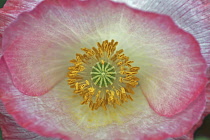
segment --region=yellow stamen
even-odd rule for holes
[[[84,54],[76,54],[76,59],[71,60],[70,63],[73,63],[74,66],[69,66],[68,78],[69,76],[68,83],[72,89],[74,87],[74,93],[79,95],[83,97],[81,104],[89,104],[89,108],[92,110],[96,110],[100,107],[104,108],[104,110],[107,110],[107,106],[112,105],[115,109],[117,105],[121,105],[129,100],[133,101],[133,98],[130,96],[135,93],[132,88],[135,88],[138,84],[139,78],[135,76],[140,68],[131,66],[132,61],[129,60],[129,57],[125,56],[123,49],[121,49],[115,52],[118,42],[105,40],[100,45],[99,41],[97,44],[98,48],[92,47],[92,49],[84,48],[80,49],[86,53]]]

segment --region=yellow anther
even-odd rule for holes
[[[93,50],[85,48],[82,48],[83,51],[86,51],[84,52],[90,56],[93,56],[95,54]]]
[[[124,51],[125,50],[121,49],[115,53],[118,55],[124,52]]]
[[[125,90],[122,86],[121,88],[121,92],[124,93],[125,93]]]
[[[84,81],[86,82],[86,85],[90,85],[89,81],[88,80]]]
[[[90,91],[88,92],[94,92],[96,90],[92,87],[91,87],[87,89]]]
[[[133,61],[128,61],[124,63],[126,64],[124,65],[131,67],[131,63],[135,62]]]
[[[104,64],[105,63],[104,60],[101,60],[101,63]]]
[[[130,75],[134,75],[138,73],[136,72],[124,71],[123,74]]]
[[[77,83],[79,82],[75,83],[75,89],[78,90],[79,88],[79,83]]]
[[[119,90],[115,90],[116,95],[119,96],[120,95],[120,91]]]
[[[121,55],[120,56],[119,54],[118,59],[123,59],[125,55],[123,54]]]
[[[137,67],[131,67],[130,70],[132,72],[136,72],[141,68]]]
[[[80,86],[80,89],[84,89],[86,86],[87,85],[83,84]]]
[[[119,62],[118,61],[117,66],[121,66],[123,63],[124,62]]]

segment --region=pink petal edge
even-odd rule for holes
[[[15,121],[13,117],[9,114],[7,112],[3,104],[0,99],[0,126],[2,133],[2,138],[5,140],[37,140],[59,140],[57,139],[46,137],[41,136],[33,132],[31,132],[18,125]]]
[[[2,34],[7,26],[11,24],[14,20],[15,21],[19,14],[21,14],[23,12],[32,10],[35,6],[43,0],[7,0],[3,8],[0,9],[0,59],[2,55],[6,48],[2,48]]]
[[[35,140],[37,140],[38,139],[35,138],[41,138],[39,140],[55,140],[53,139],[57,140],[57,138],[60,138],[64,140],[70,140],[68,137],[60,133],[58,133],[54,131],[51,133],[47,133],[42,134],[42,132],[44,132],[46,128],[42,126],[36,126],[36,130],[34,132],[33,128],[23,127],[23,126],[27,125],[28,122],[25,119],[25,117],[22,118],[20,114],[18,114],[22,112],[18,110],[10,112],[12,107],[16,108],[16,107],[15,103],[13,107],[8,104],[8,103],[4,101],[6,94],[6,98],[10,96],[12,97],[13,96],[7,93],[12,92],[18,92],[20,93],[13,85],[12,81],[11,81],[9,72],[5,62],[4,58],[3,56],[0,60],[0,98],[3,103],[3,105],[5,106],[3,107],[0,108],[2,112],[0,114],[3,117],[7,117],[4,119],[10,119],[10,121],[6,122],[4,121],[0,122],[4,128],[2,128],[3,133],[3,137],[12,137],[14,134],[15,138],[19,138],[15,135],[12,129],[17,129],[19,126],[18,132],[17,130],[16,131],[20,137],[21,139],[19,140],[24,140],[24,138],[29,137],[33,138],[34,136]],[[36,119],[34,120],[28,120],[34,124],[39,121]],[[21,96],[17,96],[13,98],[17,98],[21,100]],[[4,113],[4,107],[5,107],[6,109]],[[13,135],[10,135],[10,133],[13,133]],[[35,133],[38,131],[38,134]],[[46,138],[46,137],[50,137],[51,138]],[[29,108],[28,108],[29,110],[31,109]],[[8,130],[8,131],[6,130],[7,128]],[[6,113],[8,112],[9,114]],[[14,121],[13,119],[14,117]]]

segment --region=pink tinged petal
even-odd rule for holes
[[[166,38],[173,35],[175,38],[170,38],[167,41],[163,42],[153,43],[161,46],[161,44],[168,44],[169,46],[172,46],[175,52],[177,50],[177,53],[183,54],[187,52],[191,54],[188,55],[189,58],[181,58],[182,56],[176,56],[183,60],[183,62],[175,62],[177,64],[173,66],[173,61],[170,60],[170,55],[172,50],[168,51],[167,48],[163,49],[163,51],[166,51],[161,53],[163,55],[168,55],[168,59],[161,59],[164,58],[161,56],[159,57],[159,61],[171,61],[171,66],[170,65],[158,65],[157,72],[159,76],[163,77],[154,76],[154,74],[152,76],[151,73],[148,73],[148,70],[145,71],[149,74],[145,76],[145,79],[148,79],[148,82],[150,80],[150,85],[147,82],[141,83],[143,92],[146,95],[150,104],[154,109],[158,113],[168,116],[173,115],[176,112],[182,111],[188,104],[195,99],[197,95],[200,94],[203,91],[205,78],[203,78],[204,76],[205,67],[202,67],[203,60],[199,58],[200,57],[200,49],[198,43],[192,38],[193,37],[176,28],[172,28],[168,30],[170,31],[169,35],[164,37]],[[157,12],[157,13],[166,14],[170,16],[180,27],[184,29],[189,29],[187,27],[192,26],[192,23],[195,27],[190,28],[191,30],[186,30],[190,32],[191,31],[193,35],[196,37],[197,41],[199,41],[201,46],[202,55],[204,56],[208,64],[209,54],[210,54],[209,40],[207,39],[210,33],[209,29],[210,29],[209,20],[204,20],[207,19],[208,15],[204,15],[207,14],[207,12],[204,12],[204,6],[202,5],[202,3],[197,2],[187,1],[188,0],[180,1],[180,0],[170,0],[166,2],[163,0],[143,0],[144,1],[132,0],[132,1],[128,1],[128,0],[115,0],[119,2],[125,1],[129,5],[138,9],[145,10],[147,11]],[[192,13],[190,13],[190,9],[203,10],[199,12],[200,17],[202,15],[205,18],[201,20],[201,18],[196,18],[196,20],[193,20],[194,18],[193,16],[198,16]],[[169,67],[169,69],[172,68],[171,71],[168,72],[164,72],[164,67]],[[198,32],[202,34],[202,39],[199,40],[199,36],[196,34]],[[201,26],[204,34],[198,29],[196,27]],[[152,52],[151,50],[150,56],[156,55],[155,51]],[[156,62],[158,64],[159,63],[158,60],[154,60],[154,64]],[[157,80],[150,80],[151,78],[156,78]],[[186,63],[189,60],[193,62],[191,63]],[[154,88],[149,88],[149,86],[153,85]],[[158,67],[162,67],[161,70],[158,70]],[[179,75],[176,73],[185,72]],[[164,26],[163,23],[158,24]],[[152,77],[148,79],[148,75]],[[201,41],[204,41],[203,46]],[[173,24],[168,22],[170,28],[170,24]],[[158,85],[159,88],[155,88]],[[148,86],[147,89],[143,89]],[[157,91],[159,92],[157,94],[155,93]],[[178,65],[180,65],[180,67],[177,67]],[[181,36],[185,36],[185,38]],[[176,40],[174,42],[172,40]],[[175,58],[171,58],[171,59],[175,59]],[[176,79],[172,79],[176,77]],[[158,94],[158,96],[154,96]],[[160,103],[164,103],[164,104],[160,104]],[[167,22],[165,26],[167,25]],[[150,66],[148,66],[148,69]],[[193,71],[191,69],[194,69]],[[169,86],[172,86],[169,88]],[[158,39],[163,40],[163,39]],[[175,39],[177,37],[177,39]]]
[[[141,1],[135,0],[115,0],[113,1],[124,2],[131,6],[141,10],[150,11],[170,16],[179,27],[192,34],[196,39],[198,41],[201,48],[201,52],[207,63],[210,69],[210,18],[209,20],[210,14],[210,1],[208,0],[167,0],[169,1],[161,0],[145,0]],[[208,91],[207,96],[209,96],[209,89]],[[207,109],[209,106],[207,102],[207,104]],[[209,74],[206,76],[209,77]]]
[[[0,57],[1,57],[6,48],[2,48],[2,34],[6,27],[17,18],[17,16],[23,12],[32,10],[35,6],[43,0],[7,0],[3,8],[0,9]]]
[[[179,27],[192,34],[196,39],[199,43],[201,48],[201,52],[210,67],[210,18],[209,20],[210,14],[210,4],[209,0],[166,0],[168,1],[162,0],[112,0],[115,1],[120,2],[124,2],[130,6],[142,10],[154,12],[161,14],[164,14],[170,16]]]
[[[209,81],[206,87],[206,96],[207,100],[205,112],[206,114],[210,114],[210,83]]]
[[[49,138],[41,136],[33,132],[31,132],[25,129],[17,124],[12,116],[8,114],[2,102],[0,100],[0,125],[2,133],[2,136],[4,140],[59,140],[54,138]]]
[[[0,50],[0,59],[2,57],[3,53],[1,47]],[[2,44],[2,34],[0,34],[0,44]]]
[[[166,0],[168,1],[162,0],[141,0],[143,1],[135,0],[115,0],[113,1],[124,2],[131,6],[141,10],[149,11],[167,15],[170,16],[179,27],[192,34],[196,39],[198,41],[201,48],[201,52],[207,63],[209,69],[210,67],[210,18],[209,20],[210,14],[210,1],[208,0]],[[206,93],[208,97],[206,98],[209,100],[210,98],[208,84],[206,88],[207,88]],[[210,104],[207,100],[207,111],[210,111]],[[209,78],[210,73],[208,70],[207,73],[207,77]]]
[[[22,14],[17,21],[6,30],[3,45],[9,47],[5,54],[5,58],[11,73],[14,84],[23,93],[29,95],[41,95],[48,91],[66,76],[68,65],[68,61],[73,58],[80,47],[95,46],[96,42],[114,38],[122,44],[121,48],[125,50],[131,58],[135,59],[138,64],[141,68],[140,77],[141,81],[140,83],[141,89],[147,98],[150,104],[155,111],[161,115],[170,116],[183,110],[200,94],[204,87],[206,79],[204,73],[206,67],[203,59],[200,53],[198,44],[192,36],[178,28],[169,17],[159,15],[130,9],[123,5],[119,5],[104,1],[99,3],[96,1],[90,1],[80,2],[59,0],[58,2],[52,1],[46,1],[42,3],[34,10],[28,13]],[[115,22],[120,20],[120,26]],[[136,50],[140,51],[137,55]]]
[[[152,26],[148,23],[146,27],[138,22],[134,25],[132,30],[134,30],[137,32],[136,39],[139,41],[140,47],[135,50],[133,52],[131,58],[136,58],[141,68],[140,74],[140,85],[141,89],[147,98],[152,108],[158,113],[162,115],[169,116],[173,115],[185,109],[188,105],[191,102],[202,92],[205,86],[206,82],[205,74],[206,66],[205,62],[200,53],[200,49],[199,45],[192,35],[187,33],[175,26],[173,22],[167,17],[161,16],[153,17],[146,16],[151,19],[157,23],[157,26],[153,25]],[[138,21],[142,20],[133,16],[129,16],[134,20]],[[134,52],[138,49],[138,55]],[[142,31],[145,34],[141,35]],[[138,34],[142,37],[137,36]],[[152,35],[154,37],[151,39]]]
[[[161,116],[156,113],[151,109],[142,93],[140,103],[137,102],[139,110],[140,111],[136,113],[124,118],[122,124],[118,125],[112,124],[96,129],[85,128],[83,124],[78,123],[79,120],[75,121],[74,114],[74,108],[78,111],[76,106],[72,106],[72,99],[68,98],[71,96],[68,85],[66,85],[66,81],[63,81],[57,85],[53,89],[43,96],[35,97],[25,95],[17,90],[13,85],[9,75],[5,63],[1,61],[0,64],[0,80],[1,94],[1,98],[6,107],[8,112],[13,115],[17,122],[22,126],[41,135],[45,136],[58,137],[66,139],[70,139],[70,138],[78,140],[83,139],[89,140],[100,139],[107,139],[111,140],[122,139],[133,139],[156,140],[165,139],[165,138],[182,136],[183,135],[190,131],[194,124],[198,122],[204,110],[205,104],[205,96],[203,93],[182,112],[177,114],[172,117],[167,117]],[[86,106],[84,106],[84,112]],[[84,116],[85,118],[85,111]]]
[[[186,132],[188,133],[180,137],[174,138],[170,138],[166,140],[194,140],[194,134],[197,129],[201,126],[206,115],[206,113],[204,113],[200,119],[192,128],[189,132]]]
[[[207,106],[205,112],[208,114],[210,114],[210,96],[209,94],[207,98],[208,102],[207,100]]]
[[[11,24],[11,21],[15,20],[14,19],[9,17],[10,16],[6,16],[6,15],[2,10],[1,8],[0,11],[0,59],[1,57],[2,56],[4,51],[3,52],[2,45],[2,34],[4,30],[7,26],[10,22]]]
[[[44,0],[7,0],[4,6],[1,10],[5,12],[5,14],[9,14],[12,17],[16,18],[20,13],[31,10],[38,4],[42,1]]]
[[[6,140],[14,139],[19,140],[57,140],[56,137],[59,138],[65,138],[58,134],[46,135],[47,137],[41,136],[40,135],[33,132],[31,132],[26,129],[22,127],[17,124],[17,121],[13,119],[13,117],[9,114],[7,112],[5,108],[6,106],[9,111],[8,103],[6,101],[4,105],[3,105],[0,100],[0,123],[3,135],[3,137]],[[13,96],[13,95],[9,93],[13,92],[16,93],[20,93],[13,85],[11,80],[10,79],[10,75],[8,71],[8,69],[6,65],[3,56],[0,62],[0,96],[1,94],[0,98],[4,100],[4,97],[7,96]],[[22,119],[21,117],[22,126],[27,125],[28,122],[26,121],[24,117]],[[39,120],[31,120],[29,121],[35,125],[36,125],[36,121],[41,121]],[[22,97],[20,96],[14,96],[14,100],[16,97],[16,99],[21,100]],[[42,131],[43,131],[43,128],[42,127],[38,127],[37,130]],[[12,112],[14,113],[11,114],[20,112],[19,113],[22,111],[17,110]],[[25,105],[29,107],[28,109],[30,110],[30,106],[25,104]],[[52,137],[50,138],[46,138],[49,137]],[[41,123],[43,122],[38,122]]]
[[[172,117],[166,118],[168,117],[161,117],[159,116],[157,121],[155,121],[150,118],[150,120],[147,120],[151,122],[151,120],[154,121],[150,127],[155,127],[160,129],[159,133],[158,135],[158,131],[156,132],[147,132],[147,136],[152,139],[153,138],[149,135],[156,135],[156,140],[158,140],[162,139],[163,136],[172,137],[176,137],[181,136],[185,134],[190,130],[192,129],[188,129],[184,128],[185,126],[188,127],[192,128],[194,124],[198,122],[200,119],[202,115],[202,113],[205,107],[203,107],[205,104],[205,94],[203,93],[192,103],[182,112]],[[159,122],[163,121],[161,125],[160,126]],[[201,113],[198,115],[197,113],[199,112]],[[165,132],[165,134],[160,132]],[[200,109],[203,110],[200,112]],[[199,105],[200,107],[196,106]],[[191,112],[192,114],[189,113]],[[168,122],[171,121],[173,122]],[[175,131],[173,130],[176,129]],[[141,134],[140,137],[141,139]],[[153,139],[155,140],[154,137]],[[198,116],[196,116],[197,114]],[[143,136],[142,138],[144,138]],[[140,129],[139,130],[140,132]]]
[[[61,80],[65,78],[70,64],[69,60],[73,59],[76,53],[83,46],[79,44],[82,37],[88,32],[78,32],[80,23],[74,23],[72,19],[71,15],[73,11],[65,8],[59,7],[58,3],[53,1],[51,2],[46,2],[38,6],[34,11],[20,15],[16,22],[5,31],[4,43],[3,43],[5,47],[9,47],[5,54],[5,58],[10,70],[14,83],[20,91],[28,95],[41,95],[45,93],[55,85]]]

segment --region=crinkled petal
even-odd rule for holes
[[[186,132],[188,133],[180,137],[173,138],[169,138],[166,140],[194,140],[194,134],[197,129],[202,125],[203,121],[204,117],[205,119],[206,113],[204,113],[200,119],[193,127],[189,132]]]
[[[15,121],[12,116],[8,114],[2,102],[0,100],[0,125],[2,133],[2,136],[4,140],[59,140],[54,138],[49,138],[41,136],[33,132],[31,132],[18,125]]]
[[[210,68],[210,43],[209,39],[210,33],[210,7],[209,0],[166,0],[168,1],[162,0],[144,0],[140,1],[136,0],[115,0],[113,1],[124,2],[130,6],[139,9],[158,13],[163,14],[170,16],[179,27],[192,34],[196,39],[198,41],[201,48],[201,52],[205,59],[209,68]],[[210,92],[208,89],[207,96],[209,96]],[[210,108],[208,104],[210,103],[207,103],[207,109]],[[207,77],[209,77],[208,74]]]
[[[140,48],[138,48],[139,53],[131,53],[133,59],[134,57],[135,62],[139,64],[141,69],[139,73],[140,81],[139,83],[142,90],[152,108],[158,113],[162,115],[169,116],[181,111],[187,107],[189,103],[195,99],[204,89],[206,82],[205,73],[206,67],[205,62],[202,57],[200,53],[200,49],[198,44],[191,35],[183,31],[175,26],[171,20],[166,20],[158,18],[155,20],[159,22],[158,27],[154,29],[150,28],[150,30],[142,35],[139,39]],[[140,26],[139,29],[139,34],[146,30]],[[159,27],[160,23],[165,32],[162,33],[162,31]],[[150,36],[154,36],[153,40]],[[138,28],[138,24],[136,28]]]
[[[170,16],[179,27],[192,34],[196,39],[198,41],[201,48],[201,52],[207,63],[209,70],[210,68],[210,18],[209,20],[210,14],[210,1],[208,0],[166,0],[168,1],[162,0],[112,0],[115,1],[120,2],[124,2],[130,6],[135,8],[137,9],[154,12],[167,15]],[[209,106],[210,106],[209,102],[207,102],[207,108],[210,112]],[[210,92],[208,89],[206,95],[209,96]],[[207,77],[210,77],[210,72],[207,72]],[[210,96],[206,98],[210,99]]]
[[[23,12],[32,10],[35,6],[43,0],[7,0],[7,1],[4,6],[4,7],[0,9],[0,57],[1,57],[5,49],[6,48],[2,49],[2,34],[5,28],[12,22],[16,19],[19,14]]]
[[[2,14],[3,13],[14,18],[16,18],[19,14],[23,12],[32,10],[34,7],[42,1],[44,0],[7,0],[4,6],[1,10],[2,10]]]
[[[141,89],[149,102],[156,112],[162,115],[169,116],[173,115],[181,111],[200,94],[204,87],[206,79],[204,73],[206,66],[204,60],[201,55],[199,49],[199,45],[191,35],[183,31],[176,26],[169,17],[152,13],[148,13],[131,9],[127,6],[106,1],[100,2],[93,0],[88,1],[60,0],[46,1],[37,6],[32,12],[21,14],[17,21],[6,30],[3,45],[9,47],[5,54],[5,58],[12,76],[14,84],[22,93],[29,95],[38,95],[46,93],[65,77],[68,69],[68,61],[74,58],[76,52],[80,52],[80,47],[90,47],[95,46],[96,42],[101,42],[107,39],[114,39],[118,41],[119,45],[118,49],[124,49],[126,55],[135,61],[135,65],[140,66],[141,70],[139,76]]]
[[[67,81],[62,81],[46,94],[38,97],[28,96],[20,92],[13,86],[7,69],[5,64],[2,60],[0,63],[0,76],[1,98],[6,107],[8,112],[13,115],[17,122],[23,127],[45,136],[58,137],[65,139],[70,139],[70,138],[78,140],[84,139],[88,140],[101,139],[107,139],[111,140],[120,139],[131,139],[158,140],[170,137],[176,137],[184,135],[192,128],[194,124],[198,122],[204,110],[205,104],[205,95],[202,94],[182,112],[171,117],[160,116],[151,109],[142,93],[136,96],[136,101],[130,102],[116,108],[108,110],[109,112],[103,110],[90,111],[87,105],[79,105],[82,100],[80,96],[78,97],[73,96],[72,92],[66,82]],[[112,122],[115,117],[120,117],[121,122],[116,121]],[[123,116],[130,110],[133,111],[130,115]],[[107,125],[103,123],[107,121]]]
[[[134,8],[142,10],[149,11],[170,16],[179,27],[192,34],[196,39],[199,43],[201,47],[201,52],[210,67],[210,37],[210,4],[209,0],[166,0],[168,1],[162,0],[114,0],[112,1],[123,2]]]

